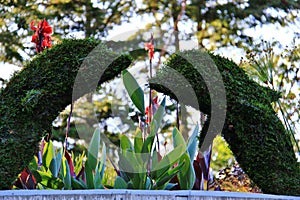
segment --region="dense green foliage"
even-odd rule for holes
[[[226,90],[227,106],[226,118],[222,133],[239,163],[249,176],[265,193],[295,195],[300,195],[300,169],[295,156],[290,138],[281,122],[270,104],[279,98],[279,94],[272,90],[260,86],[249,78],[242,69],[238,67],[235,63],[219,56],[210,55],[221,74],[224,84]],[[200,53],[199,51],[193,50],[173,55],[169,60],[156,78],[151,81],[158,83],[176,83],[176,90],[184,90],[186,86],[175,80],[170,69],[170,67],[181,73],[188,80],[196,94],[198,99],[200,110],[209,115],[211,111],[211,104],[210,98],[214,98],[208,92],[206,85],[196,68],[201,69],[205,69],[206,73],[210,73],[204,61],[206,53]],[[183,99],[175,96],[171,91],[160,85],[156,84],[152,84],[153,88],[159,91],[167,94],[176,99]],[[209,125],[209,117],[205,123],[200,136],[200,147]],[[185,58],[193,61],[198,64],[194,68]],[[187,104],[191,103],[188,98],[184,98]],[[216,88],[217,93],[219,88]]]
[[[85,67],[84,79],[87,83],[95,78],[94,74],[100,74],[104,72],[99,82],[99,84],[115,77],[124,69],[130,65],[132,59],[128,56],[121,56],[109,50],[103,45],[98,42],[90,39],[84,40],[65,40],[61,43],[37,56],[25,66],[23,70],[12,78],[5,89],[1,91],[0,98],[0,164],[1,178],[0,176],[1,189],[8,189],[17,176],[32,159],[33,155],[37,152],[40,140],[43,135],[51,130],[51,126],[53,121],[64,108],[72,102],[72,90],[77,73],[80,67]],[[92,62],[85,62],[85,66],[81,66],[84,60],[92,50],[98,57]],[[76,93],[83,96],[85,92],[90,92],[85,89],[80,93]],[[107,63],[114,59],[116,60],[109,65],[107,65]],[[91,91],[96,88],[87,88]],[[84,89],[87,86],[83,85]],[[74,98],[79,98],[79,95]],[[107,68],[109,70],[103,71]]]
[[[117,58],[115,53],[108,50],[98,42],[89,39],[85,40],[66,40],[53,48],[44,52],[28,63],[22,71],[14,76],[0,95],[0,134],[1,142],[0,150],[1,190],[9,187],[16,177],[30,161],[38,148],[38,144],[43,134],[49,131],[52,122],[61,110],[72,102],[72,90],[77,72],[83,61],[92,50],[98,45],[99,61],[97,68],[92,67],[96,62],[86,63],[87,73],[84,73],[84,80],[94,82],[92,74],[101,72],[106,59]],[[222,133],[241,166],[255,183],[266,193],[300,195],[299,182],[300,173],[299,166],[295,157],[290,139],[280,121],[273,110],[270,103],[274,101],[279,97],[278,93],[260,86],[248,78],[245,72],[232,62],[219,56],[210,55],[213,59],[221,74],[225,85],[227,100],[227,114],[225,123]],[[174,54],[166,65],[181,73],[189,81],[197,95],[201,111],[210,114],[210,95],[200,74],[182,56]],[[100,79],[99,84],[116,76],[124,69],[128,67],[131,61],[130,57],[122,56],[109,65],[108,69]],[[156,78],[160,83],[169,82],[176,84],[176,88],[179,90],[185,87],[168,75],[168,68],[164,68]],[[201,58],[199,51],[189,51],[180,53],[185,57],[194,59]],[[154,88],[167,94],[176,99],[172,92],[162,86],[153,84]],[[205,124],[201,134],[200,143],[208,129],[209,119]],[[202,60],[198,60],[199,67],[206,67]],[[76,98],[88,91],[78,92]]]

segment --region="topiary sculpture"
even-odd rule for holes
[[[238,162],[250,177],[265,193],[295,195],[300,195],[300,167],[296,159],[290,137],[275,112],[272,108],[271,103],[277,101],[279,97],[278,93],[272,90],[263,87],[254,82],[246,75],[244,71],[233,62],[220,56],[209,54],[221,75],[222,80],[224,84],[226,93],[226,117],[224,126],[221,134],[222,134],[228,143]],[[173,82],[177,90],[184,90],[186,86],[175,80],[171,75],[174,69],[186,78],[192,86],[197,96],[199,104],[200,110],[209,115],[200,134],[200,146],[208,144],[202,144],[209,127],[211,107],[210,94],[202,77],[203,74],[199,74],[199,69],[208,74],[206,62],[207,53],[202,53],[196,50],[191,50],[177,54],[173,54],[159,73],[152,81],[152,88],[164,93],[176,99],[186,99],[185,104],[191,104],[188,98],[184,98],[176,97],[169,89],[162,86],[164,83]],[[187,61],[193,59],[193,65]]]
[[[39,142],[44,135],[51,130],[51,125],[53,121],[64,108],[72,103],[72,90],[76,76],[80,67],[86,67],[86,73],[84,73],[86,82],[83,87],[86,88],[89,82],[93,82],[94,74],[104,74],[99,81],[100,84],[117,76],[120,72],[131,64],[131,57],[126,55],[120,55],[109,50],[99,42],[91,39],[84,40],[65,40],[60,44],[38,55],[30,62],[25,66],[23,70],[14,76],[0,94],[0,169],[1,173],[0,180],[0,189],[9,189],[17,176],[32,159],[38,150]],[[96,61],[92,63],[86,63],[82,66],[83,61],[92,50],[101,56],[94,59]],[[77,98],[89,91],[84,90],[82,94],[78,93]],[[110,60],[116,60],[112,63],[109,63]],[[90,88],[91,91],[96,88]]]
[[[17,176],[30,161],[38,149],[40,139],[50,129],[52,122],[63,109],[72,102],[72,90],[77,73],[84,60],[93,49],[97,46],[99,62],[85,63],[86,72],[82,78],[85,82],[81,84],[88,84],[94,78],[93,74],[103,74],[98,83],[98,85],[117,76],[121,71],[129,66],[131,62],[131,57],[126,55],[119,55],[109,50],[105,46],[94,40],[88,39],[84,40],[65,40],[60,44],[42,53],[26,65],[22,71],[14,76],[0,94],[0,185],[0,189],[8,189]],[[255,183],[266,193],[294,195],[300,195],[300,169],[295,157],[290,139],[283,126],[273,110],[270,103],[275,101],[279,96],[276,92],[262,87],[249,79],[245,72],[232,62],[219,56],[210,55],[221,73],[226,91],[227,103],[227,110],[225,123],[222,133],[241,166]],[[175,53],[165,65],[178,71],[189,81],[197,95],[200,109],[210,116],[210,95],[201,76],[184,57],[191,57],[195,60],[202,54],[198,51],[183,52],[184,56]],[[164,83],[170,81],[175,83],[168,74],[168,68],[163,68],[153,80],[152,87],[157,90],[169,95],[174,98],[179,99],[169,89],[154,82]],[[209,124],[209,116],[201,132],[200,145],[205,137]],[[76,94],[75,99],[95,89],[90,88]],[[198,67],[206,67],[200,59]],[[186,87],[176,82],[178,89]],[[107,62],[112,59],[116,60],[111,63]],[[96,65],[100,67],[90,67]]]

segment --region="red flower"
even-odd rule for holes
[[[148,51],[149,59],[152,60],[154,56],[154,46],[152,42],[148,42],[150,43],[145,43],[144,46],[145,46],[145,50],[147,50]]]
[[[45,19],[39,22],[37,27],[34,26],[35,22],[35,20],[33,20],[30,24],[31,29],[35,31],[34,36],[33,34],[31,42],[35,43],[36,45],[36,50],[38,53],[42,52],[45,48],[49,48],[52,46],[50,34],[52,34],[52,29]]]

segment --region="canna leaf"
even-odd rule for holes
[[[164,189],[167,185],[171,179],[175,177],[181,168],[183,163],[179,165],[178,165],[175,167],[171,169],[166,171],[162,174],[161,173],[156,181],[156,185],[155,183],[154,189]]]
[[[79,154],[81,155],[76,158],[75,156],[75,162],[74,171],[76,175],[80,175],[79,174],[83,167],[83,162],[84,164],[83,160],[85,157],[85,152],[81,153],[83,154]]]
[[[64,185],[64,189],[72,189],[71,185],[71,181],[70,168],[67,160],[64,156],[62,159],[62,170],[61,168],[62,172]]]
[[[62,189],[64,186],[64,184],[62,180],[58,178],[53,176],[52,174],[38,170],[32,172],[37,182],[38,183],[42,185],[47,188],[52,189]]]
[[[97,161],[99,149],[100,143],[100,129],[98,128],[96,128],[92,137],[88,150],[87,159],[89,168],[92,170],[95,170],[97,165]]]
[[[197,138],[199,131],[199,125],[197,124],[193,132],[193,133],[189,139],[187,146],[187,149],[190,159],[192,165],[193,160],[194,160],[197,149],[198,140]]]
[[[166,185],[164,189],[165,190],[170,190],[178,184],[176,183],[170,183],[166,184]]]
[[[162,159],[151,171],[151,177],[157,178],[163,174],[175,164],[185,152],[186,150],[184,147],[184,145],[180,144],[168,154],[162,158]]]
[[[73,177],[71,177],[72,189],[87,189],[87,187],[85,183],[81,180],[78,180]]]
[[[187,149],[186,148],[186,143],[181,133],[180,133],[176,127],[175,127],[172,132],[173,145],[174,147],[175,148],[180,145],[183,145],[183,148]]]
[[[114,189],[127,189],[127,184],[123,178],[119,176],[117,176],[114,183]]]
[[[140,86],[138,84],[136,80],[131,74],[131,73],[126,70],[123,70],[122,73],[122,79],[125,87],[132,101],[137,108],[143,115],[145,114],[144,97],[144,93]]]
[[[59,168],[58,170],[57,166],[57,162],[55,157],[53,158],[51,159],[53,160],[51,160],[49,168],[51,172],[53,175],[53,176],[57,177],[58,173]]]
[[[143,143],[144,143],[143,140],[142,132],[139,127],[138,129],[137,127],[134,139],[134,150],[136,158],[141,165],[143,165],[144,161],[143,158],[144,154],[140,154],[142,153]]]
[[[102,183],[103,176],[104,174],[106,159],[106,147],[104,142],[103,144],[102,151],[102,155],[101,160],[98,164],[96,170],[96,172],[94,182],[95,189],[101,189],[103,188]]]
[[[125,135],[120,135],[120,143],[121,149],[125,151],[129,150],[133,150],[133,146],[131,142],[127,136]]]
[[[134,149],[135,153],[141,153],[142,151],[143,144],[143,140],[142,131],[138,128],[137,127],[134,139]]]
[[[181,156],[179,163],[183,165],[182,166],[177,176],[178,176],[179,184],[181,189],[186,190],[190,190],[193,188],[195,181],[196,178],[194,168],[190,160],[188,153],[185,153],[185,154]]]
[[[50,167],[51,162],[56,162],[51,160],[55,159],[55,154],[53,144],[51,140],[50,141],[45,143],[44,148],[42,159],[42,163],[45,168],[47,169],[51,168]]]
[[[56,159],[56,164],[57,174],[52,174],[56,177],[58,177],[59,172],[62,162],[63,149],[62,147],[58,153],[57,152]]]
[[[91,167],[90,166],[89,161],[88,159],[85,163],[84,172],[85,170],[86,184],[88,189],[92,189],[96,188],[94,186],[94,180],[93,171]]]

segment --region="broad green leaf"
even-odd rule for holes
[[[142,131],[138,128],[137,128],[134,139],[134,149],[135,153],[140,153],[142,152],[143,140]]]
[[[38,168],[37,158],[35,155],[34,157],[29,164],[28,167],[30,170],[31,171],[37,170]]]
[[[136,80],[127,70],[123,70],[122,73],[122,79],[125,87],[132,101],[137,108],[143,115],[145,114],[144,97],[144,93],[140,86],[138,84]]]
[[[165,169],[169,169],[171,167],[178,161],[185,152],[186,150],[182,144],[180,144],[168,154],[165,156],[163,158],[152,170],[151,173],[151,178],[154,174],[155,177],[159,177],[160,175],[165,173],[166,170]],[[165,171],[161,171],[161,169],[164,169],[164,170]],[[159,172],[159,174],[155,174],[158,172]]]
[[[143,137],[142,132],[139,127],[138,129],[137,127],[134,139],[134,151],[136,154],[135,153],[136,158],[141,165],[144,165],[141,163],[145,163],[144,162],[143,158],[144,154],[142,154],[143,142],[144,144],[143,139]]]
[[[186,143],[182,135],[178,130],[176,127],[173,130],[172,134],[173,144],[174,148],[175,148],[180,145],[183,145],[183,148],[187,149],[186,148]]]
[[[159,163],[158,158],[158,151],[157,153],[156,149],[154,149],[152,157],[152,168],[151,166],[152,169],[155,168],[158,163]]]
[[[38,170],[36,171],[32,171],[33,174],[37,182],[46,187],[50,189],[62,189],[64,186],[64,184],[62,180],[58,178],[53,176],[52,174]]]
[[[131,142],[127,136],[122,134],[121,136],[120,134],[120,143],[121,149],[125,151],[128,150],[133,150],[133,146]]]
[[[146,189],[146,171],[143,172],[139,171],[134,173],[133,172],[133,177],[131,181],[132,181],[133,189]]]
[[[75,162],[74,171],[77,176],[82,169],[83,165],[83,162],[84,164],[83,160],[85,157],[85,152],[81,153],[83,154],[79,154],[81,155],[75,158]]]
[[[64,189],[72,189],[71,184],[71,178],[69,165],[67,160],[64,156],[62,159],[62,170],[61,168],[62,172],[64,185]]]
[[[88,161],[88,166],[89,164],[90,169],[95,170],[97,165],[97,161],[99,149],[100,143],[100,130],[99,128],[95,128],[97,129],[95,130],[90,143],[89,145],[87,157]]]
[[[127,184],[123,178],[119,176],[117,176],[114,183],[114,189],[127,189]]]
[[[73,177],[71,177],[72,189],[87,189],[87,187],[85,183],[81,180],[78,180]]]
[[[183,164],[179,165],[178,165],[172,169],[166,171],[162,174],[160,174],[160,175],[156,181],[155,187],[153,188],[158,189],[164,189],[171,179],[176,176],[180,169],[181,169],[182,165]]]
[[[95,189],[99,189],[103,188],[102,183],[103,176],[104,174],[106,159],[106,147],[104,142],[103,144],[102,151],[101,160],[98,164],[96,170],[96,172],[94,182]]]
[[[170,190],[178,184],[176,183],[170,183],[166,184],[166,185],[164,189],[165,190]]]
[[[152,186],[151,180],[147,175],[146,177],[146,184],[145,182],[146,188],[144,189],[149,190],[150,190]]]
[[[191,163],[193,163],[193,159],[194,160],[197,149],[198,139],[197,137],[199,133],[199,125],[197,124],[193,132],[193,133],[189,139],[187,147],[187,149],[190,159]]]
[[[86,180],[86,184],[88,189],[92,189],[96,188],[94,186],[94,180],[93,171],[90,166],[89,161],[88,159],[85,163],[85,168],[84,168]]]
[[[150,154],[154,140],[154,139],[156,135],[154,131],[151,131],[149,135],[147,137],[144,143],[143,144],[142,148],[142,152],[144,155],[143,157],[144,161],[147,161],[144,159],[148,159],[148,157],[146,156],[150,155]],[[152,130],[156,129],[157,125],[156,120],[154,120],[151,122],[150,129]]]
[[[121,172],[122,172],[131,180],[133,177],[133,173],[135,172],[135,168],[134,164],[129,161],[123,154],[119,154],[119,165],[118,163]]]
[[[52,174],[56,177],[57,177],[59,169],[57,167],[57,162],[55,157],[53,158],[52,158],[49,168]]]
[[[45,143],[44,148],[42,159],[43,165],[47,169],[49,168],[53,158],[55,159],[55,154],[53,144],[51,140],[50,141]]]
[[[190,190],[193,188],[195,181],[195,174],[193,165],[188,154],[189,153],[185,153],[181,158],[179,162],[180,164],[184,164],[183,165],[180,170],[178,174],[178,178],[180,186],[181,189],[186,190]]]
[[[62,159],[63,151],[64,151],[62,147],[56,156],[56,162],[57,174],[53,176],[56,176],[57,177],[62,163]]]

